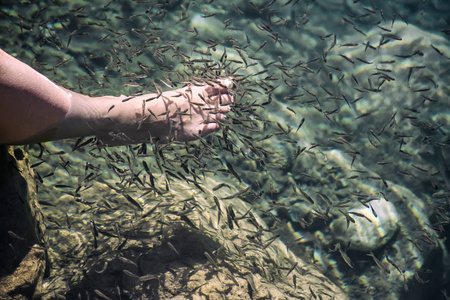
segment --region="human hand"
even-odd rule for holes
[[[121,101],[111,101],[111,99],[104,99],[105,104],[103,110],[108,106],[107,112],[103,112],[101,121],[90,124],[97,133],[99,140],[106,145],[112,146],[145,142],[153,142],[158,140],[162,143],[167,143],[173,140],[180,141],[190,141],[209,134],[220,129],[220,122],[225,119],[225,114],[230,111],[230,104],[234,103],[233,97],[229,92],[233,85],[232,80],[228,79],[221,79],[216,83],[212,84],[198,83],[191,83],[184,87],[173,91],[164,92],[159,95],[155,94],[144,95],[132,98],[120,97]]]

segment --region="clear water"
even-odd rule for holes
[[[182,211],[180,193],[173,192],[179,181],[166,171],[192,176],[184,167],[194,172],[210,190],[222,182],[241,190],[250,189],[240,201],[246,200],[291,250],[317,267],[353,299],[404,298],[443,298],[448,288],[446,259],[449,213],[449,138],[450,2],[441,1],[256,1],[245,3],[239,1],[185,2],[96,1],[4,3],[0,5],[2,29],[0,44],[4,50],[29,64],[54,81],[75,91],[96,96],[156,92],[155,84],[167,89],[162,80],[180,83],[195,75],[214,72],[219,76],[233,75],[238,83],[236,106],[230,114],[229,137],[234,146],[226,148],[223,132],[207,137],[204,144],[170,145],[162,149],[166,161],[160,166],[161,155],[148,144],[146,154],[139,145],[101,149],[91,144],[72,151],[77,140],[46,143],[41,158],[39,145],[26,146],[36,162],[46,161],[33,169],[44,179],[38,184],[40,201],[46,215],[49,244],[54,267],[46,286],[48,291],[64,294],[71,282],[83,276],[81,271],[97,265],[117,250],[118,245],[100,239],[95,246],[92,236],[93,224],[109,233],[131,230],[148,234],[158,231],[154,223],[145,223],[140,217],[157,203],[170,203]],[[153,172],[162,193],[144,193],[138,179],[150,181],[143,165],[144,160]],[[224,162],[230,163],[239,175],[241,183],[231,173]],[[369,216],[379,220],[365,227],[364,219]],[[127,201],[122,192],[132,195],[138,204]],[[379,199],[385,204],[368,206]],[[198,192],[198,187],[192,184],[186,187]],[[332,252],[338,242],[342,250]],[[371,250],[381,265],[371,257]],[[186,154],[199,158],[196,162]]]

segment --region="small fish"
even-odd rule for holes
[[[302,118],[295,132],[297,133],[298,131],[302,126],[304,124],[305,118]]]
[[[288,271],[286,275],[287,276],[297,267],[298,263],[299,262],[295,262],[295,264],[293,264],[293,265]]]
[[[217,263],[211,255],[206,251],[205,250],[204,254],[208,260],[214,267],[218,269],[219,267]]]
[[[264,41],[259,47],[256,51],[257,52],[263,48],[267,43],[267,41]]]
[[[390,274],[390,271],[386,265],[376,258],[376,257],[373,253],[372,251],[369,252],[371,253],[366,255],[372,257],[375,262],[379,268],[388,274]]]
[[[82,142],[84,138],[85,137],[80,137],[76,142],[73,148],[72,147],[72,151],[74,151],[85,146],[90,143],[94,141],[94,138],[90,138],[87,140],[83,142]]]
[[[366,64],[373,64],[373,62],[370,62],[364,59],[359,57],[354,57],[361,62],[365,63]]]
[[[421,279],[419,275],[419,271],[422,271],[420,270],[415,270],[414,275],[415,278],[419,283],[424,284],[428,283],[431,280],[425,280]]]
[[[119,260],[125,263],[130,264],[137,267],[139,266],[133,261],[125,257],[121,256],[119,256]]]
[[[167,244],[171,250],[172,250],[176,253],[177,257],[180,257],[180,254],[171,242],[167,242]]]
[[[249,294],[251,299],[253,299],[254,292],[255,294],[256,292],[256,286],[254,281],[253,278],[252,274],[247,274],[245,277],[246,281],[247,280],[249,288]]]
[[[212,191],[216,191],[224,187],[226,187],[230,189],[231,189],[231,186],[225,183],[220,183],[222,184],[219,184],[212,188]]]
[[[349,226],[351,221],[351,223],[356,223],[356,221],[350,216],[348,212],[345,212],[339,209],[339,211],[346,217],[347,225],[347,229]]]
[[[160,278],[156,275],[150,274],[142,276],[141,275],[138,279],[138,283],[140,283],[152,280],[157,280]]]
[[[443,55],[443,52],[435,46],[432,44],[431,43],[431,47],[440,55]]]
[[[213,13],[206,15],[201,15],[202,18],[209,18],[214,16],[218,13],[216,12],[214,13]]]
[[[43,178],[41,179],[45,178],[50,177],[54,175],[54,171],[56,169],[52,169],[54,170],[52,171],[49,173],[41,177]]]
[[[263,245],[263,247],[264,249],[270,246],[270,244],[274,241],[279,237],[280,237],[280,234],[279,234],[275,235],[276,236],[270,238],[267,240],[265,245]]]
[[[350,268],[354,268],[354,264],[353,263],[349,257],[344,250],[342,250],[340,243],[336,243],[338,244],[335,244],[335,248],[332,250],[331,250],[332,252],[339,251],[339,252],[341,256]]]
[[[184,214],[179,217],[190,226],[195,229],[198,230],[199,230],[197,226],[185,215]]]
[[[38,172],[35,172],[35,174],[37,178],[38,181],[42,184],[43,183],[43,179],[42,178]]]
[[[93,233],[95,237],[98,237],[98,232],[97,227],[94,220],[91,221],[92,229]]]
[[[398,270],[400,274],[403,274],[402,270],[388,257],[388,253],[386,249],[384,252],[384,255],[387,261]]]
[[[20,240],[25,241],[25,239],[21,237],[12,231],[8,231],[8,234],[14,238]]]
[[[313,204],[315,203],[313,199],[305,192],[300,188],[298,188],[298,189],[302,195],[306,198],[309,203]],[[294,188],[294,185],[293,186]]]
[[[107,296],[97,289],[95,289],[94,292],[95,294],[103,299],[108,300],[113,300]]]
[[[385,33],[387,34],[382,34],[382,36],[387,38],[401,41],[402,39],[402,38],[396,35],[392,34],[389,34]]]
[[[139,203],[130,196],[128,194],[124,193],[122,194],[126,199],[126,200],[130,202],[130,203],[136,207],[141,211],[143,211],[143,209]]]
[[[226,165],[228,169],[230,172],[231,173],[237,178],[240,183],[242,182],[240,177],[236,171],[234,169],[232,165],[228,162],[226,162]]]
[[[215,196],[213,197],[217,207],[218,211],[218,220],[217,224],[219,225],[220,223],[220,218],[222,213],[221,208],[219,201],[219,199]]]
[[[228,225],[231,230],[234,228],[233,222],[235,222],[235,218],[236,218],[233,208],[234,207],[230,204],[227,208],[226,210],[227,212],[227,221]]]
[[[351,214],[355,215],[359,217],[362,217],[366,219],[371,223],[373,222],[368,218],[368,217],[361,213],[349,211],[348,213]]]
[[[132,278],[139,278],[139,276],[135,274],[128,270],[124,269],[123,268],[123,273],[124,273],[128,276]]]
[[[34,168],[42,164],[43,163],[47,162],[43,160],[42,161],[35,163],[30,166],[30,168]]]
[[[342,54],[339,54],[339,55],[349,62],[353,64],[354,64],[354,61],[350,58],[349,57]]]
[[[367,36],[364,32],[357,27],[355,26],[353,26],[354,29],[361,34],[365,36]]]
[[[317,299],[317,297],[313,290],[312,289],[310,285],[309,284],[309,289],[311,293],[312,298]]]

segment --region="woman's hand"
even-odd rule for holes
[[[180,141],[189,141],[216,131],[220,128],[219,123],[225,119],[225,114],[230,111],[230,106],[233,102],[233,97],[228,90],[233,85],[231,79],[222,79],[213,85],[202,83],[191,83],[184,87],[173,91],[164,92],[159,95],[155,94],[144,95],[131,98],[123,96],[116,98],[105,99],[105,97],[95,98],[95,101],[102,101],[101,117],[97,120],[93,119],[90,123],[97,136],[105,145],[111,146],[145,142],[152,142],[158,140],[164,144],[173,140]]]

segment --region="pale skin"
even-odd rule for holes
[[[159,141],[165,143],[172,141],[190,141],[218,130],[234,99],[226,87],[232,87],[231,79],[219,79],[216,84],[191,83],[182,88],[157,94],[146,94],[133,97],[125,96],[115,97],[111,96],[93,97],[73,92],[57,85],[35,70],[0,49],[0,144],[25,144],[95,135],[105,145],[111,146]]]

